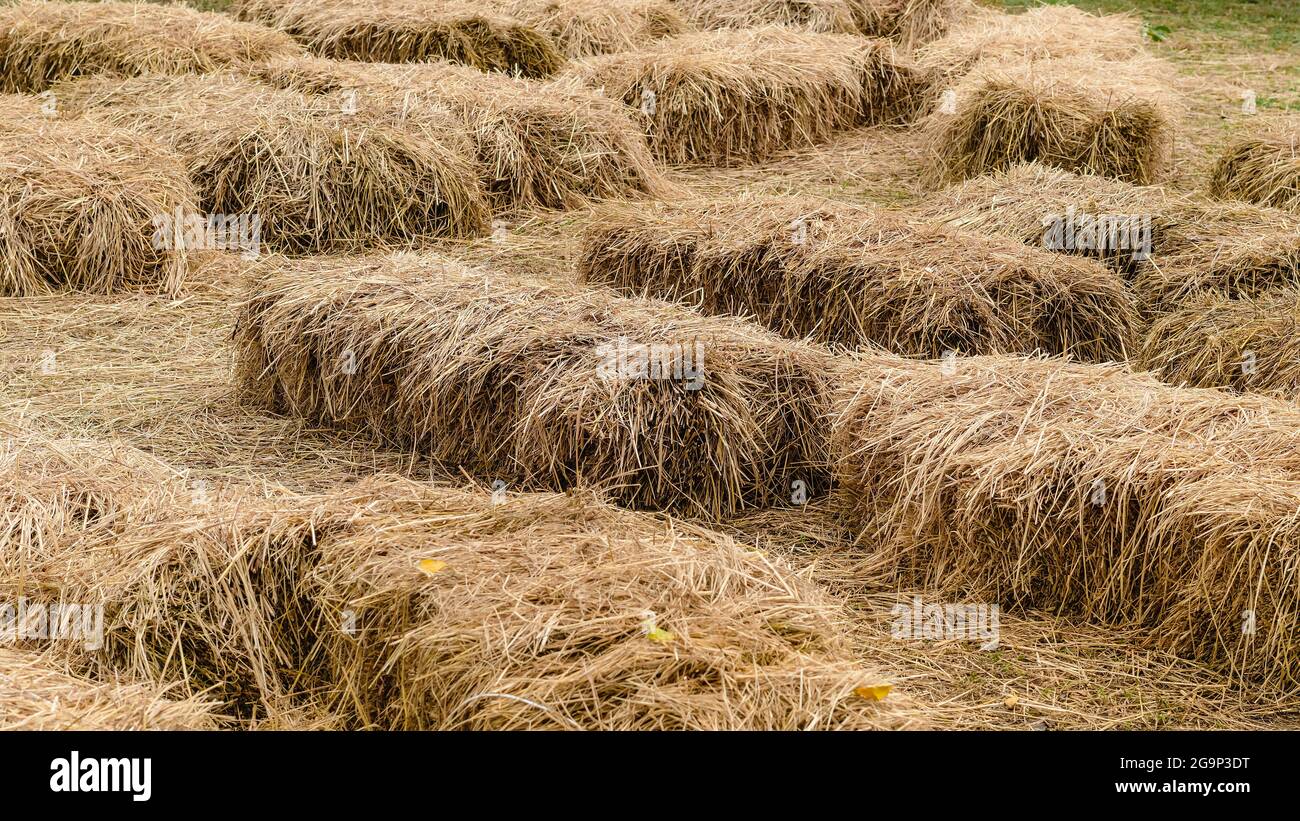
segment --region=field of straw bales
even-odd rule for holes
[[[1013,0],[206,0],[202,3],[15,1],[0,9],[0,729],[1140,729],[1300,727],[1300,11],[1288,0],[1080,0],[1074,5]]]

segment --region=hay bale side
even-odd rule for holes
[[[566,60],[553,41],[539,30],[480,3],[451,1],[432,4],[418,0],[332,0],[327,5],[307,0],[234,0],[230,10],[242,19],[263,23],[285,31],[304,44],[314,54],[326,58],[398,63],[447,60],[485,71],[505,72],[534,78],[552,76]]]
[[[214,71],[248,62],[300,54],[302,49],[287,35],[259,25],[238,22],[220,14],[196,11],[181,5],[161,6],[155,3],[88,2],[21,2],[0,7],[0,91],[42,92],[59,80],[75,76],[98,74],[133,76],[149,73],[179,74]]]
[[[690,28],[678,7],[672,0],[516,0],[493,0],[492,7],[546,34],[568,58],[581,58],[633,49],[662,38],[683,33]]]
[[[856,348],[878,346],[903,354],[936,357],[949,353],[1048,352],[1097,361],[1124,360],[1137,320],[1135,303],[1122,279],[1095,261],[1062,259],[1009,240],[910,223],[905,215],[802,197],[762,197],[684,202],[672,205],[607,207],[595,215],[585,237],[579,270],[585,281],[612,286],[626,293],[693,303],[705,312],[750,315],[782,335]]]
[[[1267,394],[1289,399],[1300,398],[1300,288],[1292,286],[1253,298],[1233,299],[1215,291],[1190,297],[1174,310],[1157,318],[1148,331],[1139,362],[1171,383],[1199,387],[1228,387],[1234,390]]]
[[[214,704],[199,698],[171,699],[171,687],[142,683],[92,681],[73,675],[37,654],[0,647],[0,730],[114,730],[213,730],[219,726]]]
[[[297,589],[297,578],[314,554],[315,539],[328,530],[327,523],[312,520],[310,507],[188,479],[169,466],[136,449],[110,442],[54,438],[21,428],[0,439],[0,603],[23,603],[29,618],[17,649],[38,651],[74,672],[102,681],[174,682],[178,696],[223,702],[222,712],[238,718],[275,717],[290,709],[300,683],[287,673],[306,652],[299,642],[307,641],[305,605]],[[78,605],[84,609],[56,637],[38,617],[52,605]]]
[[[293,253],[353,249],[378,244],[414,244],[442,237],[467,237],[486,233],[490,214],[474,169],[473,152],[454,117],[424,111],[419,130],[395,128],[368,117],[364,110],[353,114],[322,109],[301,95],[276,89],[235,75],[210,74],[178,77],[152,76],[121,81],[90,78],[59,86],[57,94],[69,110],[83,113],[90,120],[124,128],[164,141],[182,157],[199,195],[199,206],[206,214],[261,215],[261,241],[271,248]]]
[[[337,107],[346,97],[397,128],[423,128],[421,108],[450,112],[467,132],[476,160],[476,173],[495,210],[581,207],[593,200],[668,195],[672,190],[655,168],[643,131],[621,104],[571,82],[542,82],[489,74],[443,62],[417,65],[373,64],[304,58],[269,62],[253,69],[254,76],[272,85],[316,95],[319,105]]]
[[[743,30],[713,31],[668,38],[642,50],[598,57],[576,63],[567,73],[642,111],[648,121],[650,147],[660,161],[675,164],[735,164],[763,160],[780,151],[824,142],[834,131],[864,124],[903,121],[915,115],[929,88],[930,77],[886,42],[852,36],[803,32],[778,26]]]
[[[106,293],[144,287],[175,293],[180,288],[186,272],[186,253],[158,243],[156,220],[162,215],[196,208],[197,195],[178,156],[152,141],[121,130],[87,123],[51,119],[14,103],[0,131],[0,296],[29,296],[61,289]]]
[[[952,86],[956,105],[951,113],[936,108],[926,125],[931,161],[927,174],[933,183],[949,183],[1008,168],[1020,162],[1035,161],[1065,170],[1090,172],[1137,184],[1150,184],[1164,175],[1172,159],[1174,132],[1181,110],[1172,87],[1163,82],[1164,65],[1150,58],[1108,63],[1089,58],[1066,58],[1055,60],[977,66]]]
[[[353,613],[353,636],[334,630],[323,635],[318,660],[307,667],[327,669],[339,710],[355,717],[355,725],[400,729],[856,729],[910,726],[902,692],[877,705],[853,692],[889,680],[858,663],[851,647],[847,616],[827,595],[774,559],[712,532],[612,508],[586,495],[512,494],[496,501],[489,492],[433,489],[382,477],[362,484],[346,501],[357,517],[347,531],[322,539],[320,564],[304,580],[329,625],[341,623],[344,610]]]
[[[953,367],[874,355],[849,368],[837,398],[832,447],[841,498],[860,527],[860,540],[873,546],[872,562],[898,580],[1011,606],[1048,610],[1104,623],[1147,627],[1156,646],[1203,662],[1245,679],[1293,687],[1300,670],[1293,629],[1300,602],[1300,409],[1286,402],[1213,390],[1175,388],[1122,368],[1000,356],[959,359]],[[1255,635],[1242,633],[1241,613],[1250,610],[1258,616]]]
[[[266,260],[239,313],[236,332],[237,376],[245,395],[259,404],[331,427],[369,430],[397,446],[483,477],[552,490],[590,484],[633,507],[685,509],[708,515],[788,500],[792,481],[824,488],[824,439],[822,393],[829,352],[782,339],[743,321],[703,317],[679,306],[577,288],[569,283],[508,281],[437,256],[398,255],[357,259]],[[664,370],[637,367],[652,355]]]
[[[793,27],[813,32],[857,34],[859,30],[850,0],[673,0],[675,4],[693,28],[702,30],[725,29],[743,29],[774,25]]]
[[[918,59],[954,78],[967,72],[981,61],[1010,62],[1029,62],[1054,59],[1089,57],[1106,60],[1122,61],[1143,56],[1146,52],[1141,20],[1130,14],[1093,14],[1072,6],[1047,5],[1012,15],[984,7],[974,10],[940,38],[926,44],[918,52]]]
[[[873,37],[886,37],[909,49],[914,49],[944,35],[950,28],[978,10],[971,0],[846,0],[853,13],[858,30],[865,35]]]
[[[1253,133],[1234,140],[1224,150],[1211,172],[1209,191],[1211,196],[1222,199],[1234,199],[1300,213],[1300,118],[1295,116],[1271,122]]]

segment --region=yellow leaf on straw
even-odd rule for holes
[[[1017,705],[1019,700],[1017,695],[1012,694],[1007,697],[1003,702],[1005,706],[1009,708]]]
[[[874,686],[862,686],[855,688],[853,692],[860,697],[872,701],[883,701],[892,689],[892,685],[876,685]]]
[[[446,562],[434,559],[424,559],[419,562],[419,568],[428,574],[431,575],[443,570],[448,566]]]
[[[675,635],[671,632],[658,627],[654,627],[647,632],[647,637],[652,641],[660,643],[669,643],[675,639]]]

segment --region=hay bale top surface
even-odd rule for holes
[[[943,37],[920,47],[917,56],[921,61],[951,75],[963,74],[980,61],[1006,62],[1047,60],[1068,57],[1094,57],[1109,60],[1124,60],[1144,55],[1146,51],[1140,19],[1124,14],[1095,15],[1071,6],[1053,6],[1034,8],[1019,14],[1010,14],[981,8],[960,22]]]
[[[366,642],[375,652],[359,666],[347,653],[348,678],[381,726],[454,728],[721,729],[867,728],[906,725],[904,695],[879,705],[854,694],[855,688],[883,684],[887,678],[854,662],[845,614],[829,596],[795,575],[779,561],[705,529],[612,508],[587,494],[509,493],[500,500],[483,491],[442,490],[381,477],[336,495],[360,513],[353,527],[322,540],[321,565],[309,579],[316,595],[334,607],[357,603],[357,626],[380,638],[403,636],[403,640]]]
[[[689,23],[700,29],[744,29],[772,25],[790,26],[814,32],[858,34],[859,29],[851,0],[675,0],[675,4]]]
[[[301,47],[285,34],[256,24],[239,22],[221,14],[196,11],[181,5],[107,2],[25,2],[0,7],[0,89],[38,91],[65,77],[100,73],[129,76],[152,72],[175,73],[211,71],[243,63],[301,53]]]
[[[668,0],[527,0],[491,0],[491,6],[547,34],[567,57],[578,58],[629,50],[661,38],[682,33],[690,28],[679,10],[681,4]]]
[[[168,697],[169,688],[154,684],[99,682],[72,675],[56,663],[33,653],[0,647],[0,730],[217,730],[216,704],[199,698],[172,700]]]

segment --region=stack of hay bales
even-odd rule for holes
[[[423,130],[428,126],[426,113],[434,114],[435,138],[440,139],[442,114],[449,111],[472,143],[477,175],[495,210],[580,207],[595,199],[662,195],[669,190],[654,165],[640,126],[621,104],[570,82],[542,82],[490,74],[443,62],[417,65],[376,64],[303,58],[268,62],[253,69],[254,76],[277,87],[313,94],[318,107],[337,107],[348,101],[395,128]]]
[[[177,156],[156,143],[117,129],[45,116],[33,98],[0,97],[4,122],[0,126],[0,296],[27,296],[61,288],[105,293],[146,286],[175,293],[185,274],[185,253],[159,244],[156,233],[158,216],[196,207],[196,194]]]
[[[949,351],[962,354],[1043,351],[1097,361],[1125,359],[1136,320],[1134,301],[1122,279],[1095,260],[1068,261],[1010,240],[908,222],[902,214],[802,197],[746,197],[650,206],[616,206],[597,213],[586,235],[580,271],[584,279],[648,297],[696,302],[705,313],[749,314],[781,334],[852,347],[878,345],[901,354],[938,357]]]
[[[1137,184],[1150,184],[1164,175],[1172,159],[1175,124],[1181,110],[1172,86],[1163,80],[1164,65],[1151,57],[1112,62],[1088,56],[1031,61],[979,63],[952,85],[953,110],[936,109],[928,126],[932,165],[928,170],[932,180],[949,183],[1008,168],[1020,162],[1035,161],[1066,170],[1090,172]]]
[[[1212,196],[1223,199],[1235,199],[1300,213],[1300,117],[1291,116],[1271,120],[1228,145],[1212,170],[1209,189]]]
[[[564,64],[564,57],[550,38],[535,28],[480,3],[459,0],[431,3],[420,0],[334,0],[327,4],[303,0],[236,0],[231,10],[241,18],[278,27],[306,45],[314,54],[329,58],[387,62],[417,62],[445,59],[485,71],[497,71],[542,78],[553,74]]]
[[[507,281],[436,256],[392,255],[367,259],[264,260],[236,323],[237,369],[244,393],[262,405],[331,427],[364,429],[417,454],[464,468],[483,478],[557,490],[580,484],[598,487],[631,507],[682,509],[713,516],[788,499],[793,481],[823,488],[825,437],[822,400],[830,352],[783,339],[743,321],[699,316],[685,308],[649,300],[627,299],[562,283]]]
[[[969,0],[847,0],[853,12],[859,31],[868,36],[888,37],[906,48],[912,49],[943,36],[952,26],[957,24],[979,9]]]
[[[213,703],[194,697],[178,700],[168,698],[171,688],[147,683],[101,682],[74,676],[37,654],[0,647],[0,731],[27,730],[213,730],[219,726]]]
[[[1053,223],[1069,216],[1080,231],[1103,215],[1143,219],[1149,223],[1150,259],[1143,259],[1130,249],[1107,248],[1094,241],[1068,243],[1061,251],[1098,257],[1134,279],[1134,290],[1148,309],[1162,312],[1196,291],[1220,289],[1237,296],[1300,282],[1300,218],[1282,211],[1250,205],[1202,201],[1151,186],[1134,186],[1092,175],[1078,175],[1029,162],[952,187],[930,199],[920,213],[950,226],[1007,236],[1032,245],[1044,246]]]
[[[418,133],[371,120],[363,110],[353,114],[322,109],[300,94],[279,90],[230,73],[171,77],[159,75],[121,80],[87,78],[57,87],[60,102],[94,122],[125,128],[166,143],[180,155],[198,192],[200,208],[208,214],[260,216],[260,240],[273,249],[296,252],[348,249],[380,243],[411,244],[441,237],[466,237],[487,233],[488,205],[475,171],[473,152],[456,119],[447,113],[421,112],[422,130]]]
[[[81,75],[101,74],[132,76],[149,73],[176,74],[213,71],[245,63],[302,53],[300,48],[287,35],[259,25],[237,22],[221,14],[198,12],[180,5],[161,6],[154,3],[94,2],[37,2],[21,2],[0,8],[0,91],[41,92],[60,79]]]
[[[1300,670],[1294,627],[1300,596],[1300,409],[1287,402],[1201,389],[1175,388],[1118,367],[1000,356],[961,359],[954,368],[874,353],[849,366],[836,403],[832,452],[842,500],[858,523],[873,564],[901,581],[987,601],[1056,612],[1105,623],[1142,625],[1156,645],[1250,680],[1293,687]],[[1242,613],[1252,613],[1254,631],[1243,631]]]
[[[929,88],[930,76],[886,41],[839,34],[819,34],[777,26],[754,29],[713,31],[667,38],[640,50],[592,58],[573,65],[568,74],[642,111],[648,120],[650,146],[659,160],[675,164],[736,164],[763,160],[780,151],[824,142],[835,131],[860,125],[907,120],[915,115]]]
[[[570,58],[580,58],[632,49],[661,38],[676,35],[688,30],[688,25],[673,0],[539,0],[494,0],[490,5],[549,36],[564,55]]]
[[[433,489],[406,481],[379,478],[334,495],[331,506],[354,514],[347,527],[321,539],[319,564],[302,582],[328,624],[340,624],[349,612],[351,631],[325,631],[313,662],[303,665],[331,682],[333,709],[354,717],[354,726],[402,729],[858,729],[915,726],[900,694],[875,704],[872,693],[888,679],[856,662],[846,615],[826,594],[772,558],[709,531],[612,508],[585,495],[512,494],[500,499],[487,492]]]
[[[1139,361],[1169,382],[1200,387],[1229,387],[1235,390],[1263,393],[1290,399],[1300,398],[1300,286],[1267,290],[1258,296],[1233,299],[1215,290],[1190,297],[1151,324]]]

